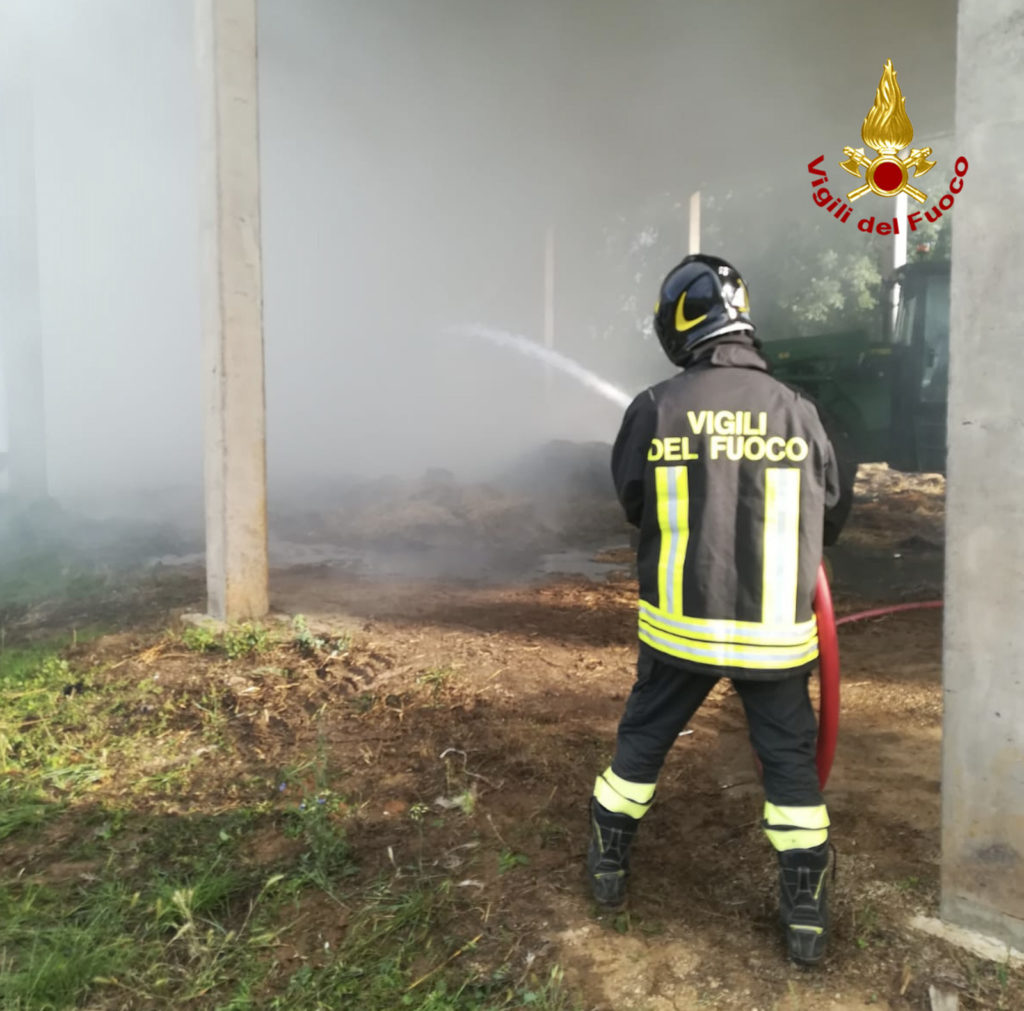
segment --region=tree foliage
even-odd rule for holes
[[[732,190],[703,196],[701,247],[731,260],[747,279],[751,292],[752,314],[764,339],[861,329],[872,332],[880,328],[882,281],[892,261],[892,239],[858,232],[852,221],[842,224],[808,202],[795,209],[773,208],[773,192],[767,188],[751,193]],[[606,298],[612,301],[604,321],[595,326],[595,332],[611,337],[624,331],[651,334],[651,311],[663,275],[685,254],[689,204],[665,192],[645,202],[631,214],[623,214],[604,228],[604,254],[610,275]],[[908,239],[908,259],[949,257],[950,234],[948,214],[934,224],[924,222]]]

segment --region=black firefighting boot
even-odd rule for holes
[[[629,873],[629,849],[636,832],[638,820],[627,815],[610,812],[592,797],[590,804],[591,835],[587,857],[587,874],[594,900],[600,905],[609,908],[622,907],[626,897],[626,886]]]
[[[829,844],[827,841],[811,849],[794,849],[778,853],[780,868],[780,915],[785,928],[789,957],[800,965],[816,965],[824,958],[828,936],[828,891],[827,874],[829,862]]]

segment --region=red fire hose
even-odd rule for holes
[[[912,602],[871,609],[844,616],[835,621],[836,627],[862,620],[885,616],[889,614],[917,610],[942,608],[943,600],[932,600],[934,601]]]
[[[825,569],[823,564],[818,570],[814,607],[818,625],[820,690],[819,723],[816,758],[820,787],[825,788],[833,763],[838,733],[840,685],[840,669],[838,643],[836,628],[842,625],[885,615],[915,610],[941,608],[944,602],[938,600],[891,605],[858,612],[835,620],[830,589]]]
[[[838,643],[831,593],[825,568],[822,563],[818,571],[814,607],[818,627],[820,692],[819,719],[816,760],[820,786],[824,790],[832,767],[837,740],[839,716],[840,670]]]

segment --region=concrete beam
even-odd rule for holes
[[[952,210],[953,226],[945,631],[941,912],[944,919],[993,936],[1017,948],[1024,948],[1024,624],[1024,411],[1021,394],[1024,359],[1021,323],[1024,318],[1024,289],[1015,276],[1024,254],[1016,202],[1024,189],[1024,12],[1020,0],[960,0],[958,29],[957,142],[942,164],[943,175],[952,177],[952,157],[962,153],[970,163],[964,186]]]
[[[201,211],[207,569],[208,606],[211,616],[228,622],[256,618],[268,611],[264,352],[263,348],[256,0],[196,0],[197,55],[200,87],[201,145]]]
[[[43,364],[36,207],[35,129],[31,73],[32,36],[25,23],[26,11],[22,3],[0,6],[0,213],[0,350],[3,360],[4,401],[7,411],[9,490],[17,498],[29,502],[48,496]]]

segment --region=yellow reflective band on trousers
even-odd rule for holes
[[[609,767],[595,780],[594,797],[604,808],[613,813],[624,814],[639,820],[651,806],[656,786],[654,783],[636,783],[628,781],[618,776]]]
[[[660,547],[658,579],[659,605],[669,614],[682,614],[682,586],[683,572],[689,537],[689,495],[688,472],[686,467],[658,467],[655,472],[658,520],[660,531]]]
[[[764,808],[764,817],[763,826],[765,833],[776,850],[782,852],[797,849],[808,849],[818,846],[827,841],[830,822],[826,805],[804,806],[779,806],[766,802]]]
[[[762,619],[766,626],[792,625],[795,621],[797,598],[799,555],[800,495],[800,470],[796,468],[768,468],[765,472],[765,497],[763,565]]]
[[[639,638],[653,648],[665,653],[695,662],[726,667],[784,670],[801,666],[814,660],[818,654],[817,624],[813,618],[805,622],[771,625],[762,623],[715,619],[704,619],[683,615],[675,615],[642,600],[639,606]]]

